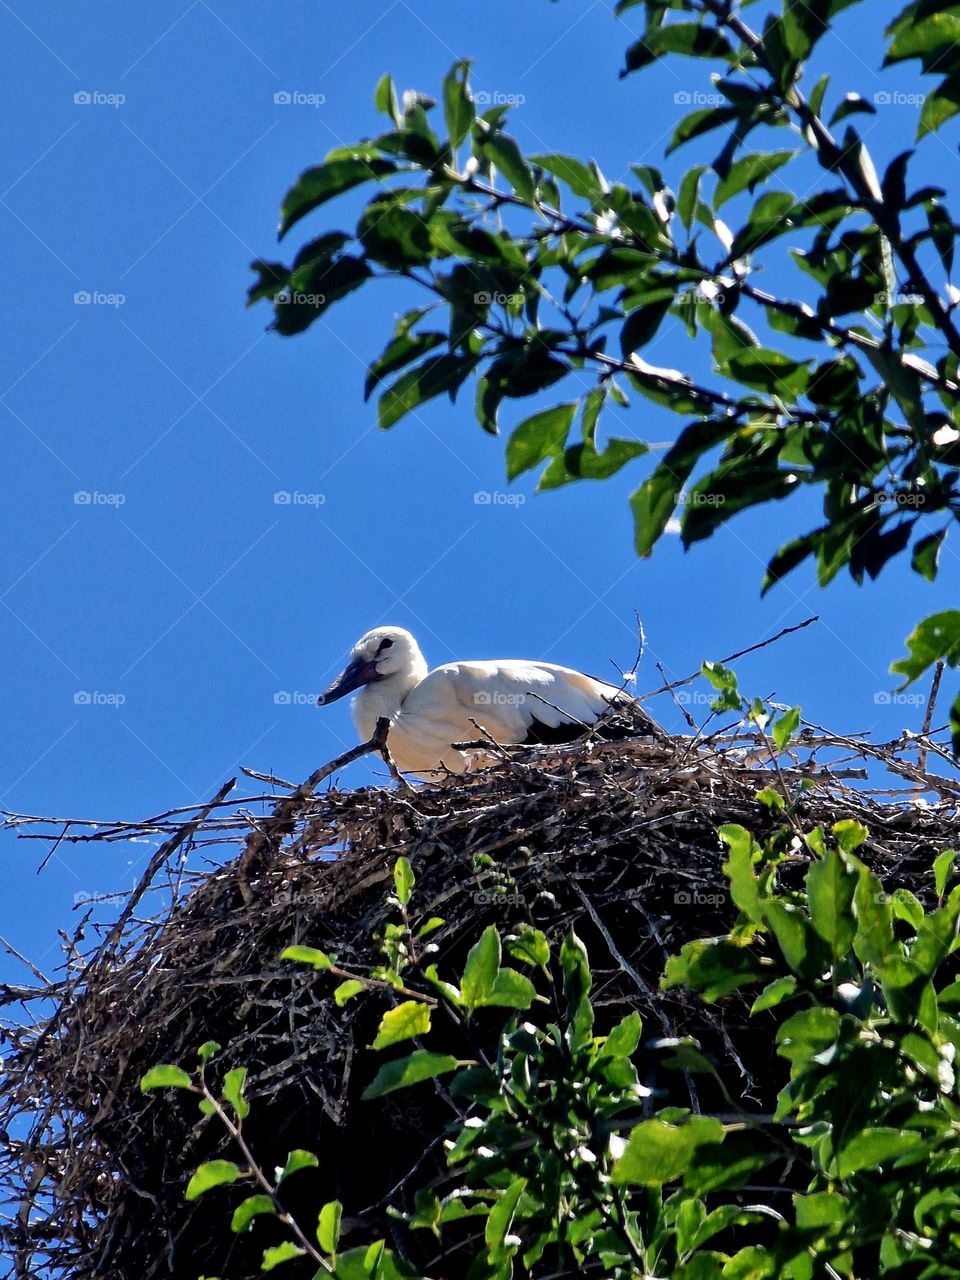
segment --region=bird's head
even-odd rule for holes
[[[352,648],[347,666],[328,688],[318,696],[317,705],[324,706],[363,686],[400,674],[420,679],[426,672],[426,665],[415,639],[409,631],[398,627],[384,626],[373,629],[362,636]]]

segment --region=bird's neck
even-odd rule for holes
[[[377,720],[383,717],[393,721],[399,712],[406,696],[428,672],[425,662],[408,671],[395,673],[365,686],[354,701],[353,708],[354,719],[360,733],[365,738],[370,738],[375,728]]]

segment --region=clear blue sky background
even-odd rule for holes
[[[436,402],[384,435],[361,396],[364,368],[412,297],[389,285],[362,291],[294,341],[266,333],[267,308],[243,309],[250,259],[274,254],[277,203],[296,174],[337,144],[377,131],[372,87],[388,68],[401,86],[435,91],[454,57],[473,56],[475,89],[519,98],[511,127],[525,149],[593,155],[611,180],[636,161],[658,163],[686,93],[709,92],[708,65],[688,61],[619,81],[617,72],[640,19],[615,20],[607,3],[255,3],[251,2],[0,3],[6,80],[2,204],[7,322],[0,360],[6,481],[0,623],[5,669],[0,804],[15,811],[96,817],[140,816],[207,797],[242,763],[298,779],[354,741],[346,701],[321,713],[311,704],[359,633],[382,620],[412,627],[431,661],[494,656],[542,657],[602,674],[634,658],[634,608],[642,614],[649,642],[639,687],[655,687],[657,658],[673,678],[819,611],[824,624],[740,664],[743,686],[801,704],[813,719],[886,737],[921,720],[916,706],[876,704],[913,621],[946,604],[957,566],[951,553],[935,589],[896,565],[862,591],[844,580],[822,594],[804,569],[761,602],[758,591],[765,558],[816,513],[779,505],[737,522],[688,554],[670,537],[643,563],[634,559],[627,496],[649,468],[646,459],[607,484],[542,495],[504,482],[503,446],[474,425],[471,398]],[[152,845],[62,847],[38,878],[41,847],[4,836],[4,934],[46,971],[58,964],[56,929],[72,929],[75,895],[130,887]],[[881,27],[896,9],[876,0],[845,13],[817,56],[840,92],[919,89],[910,67],[880,81]],[[881,164],[912,142],[918,106],[896,102],[858,119]],[[606,428],[654,442],[670,440],[681,421],[641,401]],[[949,179],[956,172],[957,125],[925,144],[912,178]],[[652,361],[703,372],[704,358],[674,326],[646,353]],[[303,225],[304,234],[353,220],[350,197]],[[717,148],[682,151],[664,166],[675,189],[686,166]],[[323,494],[323,505],[276,505],[276,491]],[[282,92],[323,96],[320,106],[275,104]],[[74,302],[77,292],[124,296],[122,304]],[[360,762],[342,780],[361,785],[377,772]],[[518,502],[476,503],[477,492],[517,494]],[[668,702],[659,711],[671,728],[681,724]],[[77,503],[77,492],[123,498]]]

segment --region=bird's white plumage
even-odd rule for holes
[[[457,751],[452,744],[489,737],[502,744],[558,740],[568,730],[572,734],[596,722],[615,703],[634,703],[619,687],[556,664],[518,659],[462,661],[445,664],[430,671],[412,635],[401,628],[381,627],[367,633],[354,646],[347,669],[319,701],[331,701],[358,686],[362,689],[352,703],[353,718],[362,740],[371,737],[378,719],[385,716],[392,722],[387,744],[399,770],[429,777],[445,769],[457,773],[490,761],[482,752]]]

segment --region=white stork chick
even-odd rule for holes
[[[352,705],[353,719],[363,742],[371,738],[378,719],[385,716],[391,723],[387,745],[398,769],[428,778],[440,775],[444,769],[457,773],[492,762],[482,751],[465,752],[454,748],[454,743],[480,740],[484,733],[500,744],[556,744],[577,739],[615,704],[621,705],[653,732],[657,728],[631,697],[617,687],[568,668],[545,662],[518,660],[461,661],[445,664],[430,671],[413,635],[403,628],[384,626],[369,631],[354,645],[346,668],[316,700],[321,707],[359,689]]]

